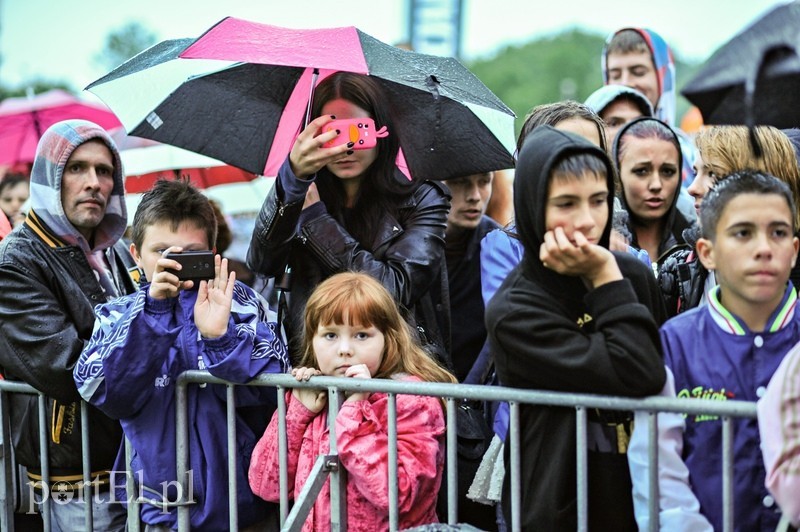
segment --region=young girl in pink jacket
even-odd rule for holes
[[[367,274],[341,273],[329,278],[318,286],[307,302],[301,363],[291,371],[299,382],[317,375],[360,378],[381,378],[407,381],[456,382],[454,377],[435,362],[415,341],[395,302],[383,286]],[[388,399],[385,393],[354,393],[349,394],[338,414],[335,425],[340,464],[347,470],[347,528],[354,531],[388,529]],[[435,397],[396,395],[399,525],[401,529],[437,522],[436,503],[443,473],[445,421],[442,401]],[[288,479],[292,498],[300,493],[318,455],[329,454],[327,390],[295,389],[287,393]],[[278,417],[276,412],[253,453],[249,473],[250,486],[255,494],[269,501],[279,501]],[[330,504],[329,483],[325,484],[304,525],[303,530],[330,530]]]

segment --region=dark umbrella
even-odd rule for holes
[[[706,124],[745,124],[751,126],[759,124],[785,128],[800,126],[800,37],[800,1],[794,1],[774,9],[750,25],[717,50],[680,92],[699,108]]]
[[[382,86],[395,120],[402,151],[399,166],[406,162],[411,176],[438,179],[513,167],[514,115],[483,83],[455,59],[424,55],[390,46],[352,27],[311,30],[286,29],[227,17],[196,40],[186,39],[166,41],[148,49],[87,87],[115,111],[130,133],[201,153],[257,174],[274,175],[286,157],[302,125],[315,84],[336,71],[347,71],[373,76]]]

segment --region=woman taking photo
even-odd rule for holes
[[[633,247],[646,251],[654,264],[671,248],[683,242],[682,231],[691,225],[676,207],[680,190],[681,170],[682,161],[679,140],[674,131],[658,119],[646,117],[628,123],[620,129],[614,141],[613,154],[620,180],[620,201],[629,214],[628,225],[632,239],[630,243]]]
[[[298,136],[258,216],[248,252],[248,265],[252,270],[277,279],[289,268],[288,303],[284,323],[291,352],[296,357],[302,333],[302,316],[308,296],[318,284],[332,275],[344,271],[361,271],[376,278],[402,307],[405,317],[417,327],[423,342],[445,363],[449,338],[449,309],[446,302],[435,301],[429,290],[447,282],[443,275],[446,221],[449,208],[449,196],[444,186],[417,176],[411,182],[395,166],[400,143],[380,86],[368,76],[339,72],[322,81],[315,91],[311,121]],[[324,130],[331,121],[351,118],[372,118],[376,133],[385,127],[389,135],[378,139],[375,148],[361,149],[352,142],[331,147],[323,146],[338,136],[336,129]]]

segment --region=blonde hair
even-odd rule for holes
[[[324,326],[328,324],[374,326],[384,335],[384,353],[374,378],[391,378],[394,374],[405,373],[429,382],[458,382],[452,373],[441,367],[419,344],[409,325],[403,318],[394,299],[379,282],[367,274],[352,272],[345,272],[331,276],[316,287],[306,304],[300,366],[320,369],[313,349],[313,338],[320,325]]]
[[[763,157],[756,157],[753,152],[749,136],[749,129],[745,126],[714,126],[702,130],[695,136],[695,143],[704,163],[714,170],[720,180],[732,173],[747,170],[760,171],[774,176],[789,185],[795,204],[800,205],[800,170],[794,149],[790,140],[783,132],[773,126],[756,126],[755,131],[763,151]],[[800,214],[795,218],[795,225],[800,228]]]

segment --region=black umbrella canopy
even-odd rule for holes
[[[770,125],[780,128],[800,127],[800,0],[777,7],[746,28],[717,50],[686,85],[681,92],[688,100],[699,108],[706,124],[723,124]]]
[[[283,161],[303,120],[297,109],[305,109],[313,82],[312,71],[346,71],[369,75],[384,88],[410,175],[425,179],[442,179],[513,167],[513,112],[461,63],[454,59],[416,53],[390,46],[352,27],[350,45],[355,54],[328,45],[297,30],[309,45],[305,48],[296,42],[290,30],[226,18],[201,38],[166,41],[139,54],[87,87],[115,111],[131,135],[152,139],[200,153],[257,174],[275,170],[274,161]],[[251,34],[230,30],[222,39],[210,33],[221,28],[227,21],[261,33],[261,41],[250,41]],[[286,39],[282,44],[268,38],[273,35]],[[285,57],[279,53],[285,49],[290,50]]]

